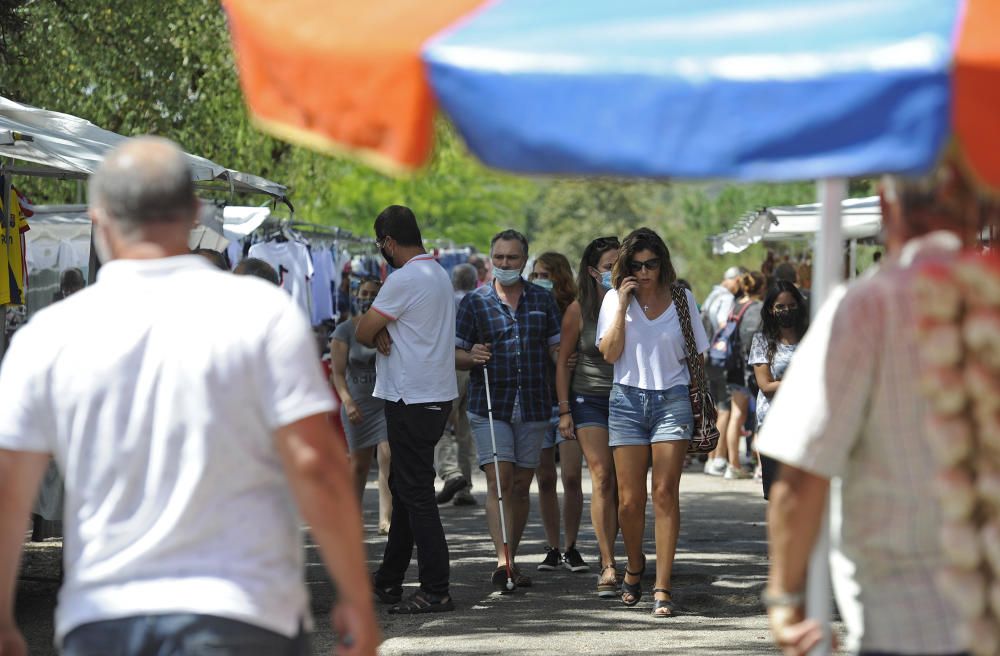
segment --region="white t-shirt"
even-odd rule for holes
[[[15,337],[0,370],[0,398],[4,398],[0,448],[53,453],[66,482],[64,556],[66,569],[56,617],[56,642],[80,624],[138,614],[199,613],[236,619],[290,636],[312,617],[304,584],[300,522],[273,439],[273,430],[311,415],[333,411],[337,406],[324,379],[309,323],[288,296],[265,281],[218,271],[200,256],[182,256],[155,260],[115,260],[102,267],[97,283],[38,313]]]
[[[289,292],[307,316],[311,316],[311,291],[309,282],[314,273],[313,263],[307,248],[304,244],[294,241],[279,242],[275,241],[255,244],[249,250],[248,257],[259,258],[269,263],[279,275],[279,286]]]
[[[458,397],[455,369],[455,307],[452,284],[447,273],[428,253],[413,258],[387,278],[371,308],[390,320],[387,329],[393,342],[389,357],[377,353],[375,397],[395,402],[401,399],[408,404],[450,401]]]
[[[657,318],[649,320],[633,295],[626,312],[625,341],[623,352],[614,365],[614,383],[649,390],[665,390],[678,385],[687,385],[691,382],[686,362],[685,339],[678,320],[676,308],[673,303]],[[605,295],[599,315],[597,331],[597,345],[613,324],[618,308],[617,290],[611,289]],[[709,346],[693,295],[686,291],[697,351],[703,354]]]

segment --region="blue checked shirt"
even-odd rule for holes
[[[491,358],[488,365],[494,419],[511,423],[515,397],[518,397],[522,421],[548,421],[551,416],[553,403],[550,347],[559,345],[561,325],[556,304],[550,293],[526,281],[516,313],[500,299],[492,284],[483,286],[467,294],[460,304],[457,316],[456,348],[468,350],[475,344],[491,344]],[[476,366],[470,371],[469,412],[485,417],[489,413],[482,367]]]

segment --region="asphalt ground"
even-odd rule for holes
[[[655,559],[652,538],[652,506],[648,507],[647,538],[648,568],[642,582],[645,596],[636,608],[626,608],[617,600],[598,599],[595,592],[598,552],[589,520],[590,481],[584,468],[584,516],[577,547],[592,567],[590,573],[539,572],[534,569],[543,556],[544,540],[533,489],[532,512],[518,558],[521,570],[533,578],[534,586],[503,595],[494,591],[488,579],[495,563],[482,504],[486,482],[478,473],[472,490],[480,504],[473,507],[440,506],[451,554],[453,595],[457,607],[455,612],[414,616],[389,615],[386,606],[376,607],[384,638],[382,655],[463,654],[622,654],[647,653],[708,654],[774,654],[759,596],[767,575],[765,509],[759,482],[708,477],[694,466],[681,477],[681,529],[672,585],[678,609],[677,616],[665,620],[651,616]],[[15,612],[33,655],[45,656],[56,653],[52,646],[52,619],[58,588],[60,541],[27,544]],[[335,594],[314,547],[307,544],[307,583],[310,589],[316,626],[313,638],[314,653],[328,653],[336,638],[330,630],[328,616]],[[373,477],[365,496],[365,515],[369,568],[376,568],[386,538],[377,534],[377,502]],[[620,540],[617,545],[617,561],[625,562]],[[416,583],[408,580],[407,595]],[[408,573],[416,575],[416,560]]]

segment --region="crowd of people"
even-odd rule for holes
[[[730,267],[702,305],[677,274],[666,241],[648,227],[591,240],[575,262],[554,251],[532,258],[527,237],[511,228],[493,236],[487,259],[477,255],[448,274],[427,251],[414,212],[390,205],[374,221],[375,244],[394,272],[359,281],[352,302],[358,311],[331,334],[331,375],[323,376],[311,326],[264,261],[245,259],[234,276],[218,272],[211,252],[189,253],[186,236],[197,217],[197,201],[182,151],[163,138],[130,139],[106,158],[90,182],[95,245],[104,263],[98,284],[86,289],[71,275],[64,282],[66,299],[42,312],[17,335],[0,372],[0,391],[8,414],[0,442],[0,653],[27,653],[10,608],[23,528],[51,453],[66,478],[66,577],[56,621],[56,641],[67,656],[107,652],[112,642],[134,653],[154,653],[167,642],[186,654],[209,641],[224,654],[307,654],[311,615],[302,575],[301,519],[306,521],[338,591],[332,622],[344,653],[373,654],[379,638],[371,598],[389,605],[392,615],[452,611],[450,552],[438,504],[472,505],[473,460],[485,476],[485,527],[497,559],[484,576],[501,593],[532,586],[521,548],[535,478],[546,545],[536,570],[592,571],[577,545],[583,516],[582,463],[593,483],[589,517],[599,550],[594,593],[634,608],[644,599],[647,505],[653,505],[655,569],[651,613],[659,619],[674,616],[673,566],[681,524],[679,489],[697,419],[690,398],[702,360],[717,409],[718,446],[704,461],[703,472],[734,480],[759,475],[770,508],[772,571],[765,597],[777,641],[790,653],[803,653],[823,636],[802,614],[805,565],[832,476],[845,475],[845,569],[834,575],[879,601],[842,600],[853,637],[881,653],[906,640],[884,627],[917,620],[899,609],[905,600],[921,599],[934,623],[909,645],[958,652],[951,610],[936,601],[929,573],[941,559],[931,521],[910,532],[912,519],[935,505],[925,484],[932,466],[926,454],[882,437],[925,431],[914,402],[917,379],[908,329],[910,263],[923,252],[955,252],[960,238],[920,241],[924,233],[945,227],[952,207],[924,189],[903,188],[886,205],[892,250],[904,256],[809,325],[809,294],[790,262],[764,262],[769,274]],[[378,569],[367,574],[360,507],[373,460],[380,470],[379,530],[387,539]],[[879,519],[898,523],[888,550],[866,539],[863,525]],[[855,341],[847,328],[878,306],[876,334]],[[405,598],[403,584],[416,547],[418,588]],[[852,570],[860,554],[885,570]],[[787,384],[795,387],[772,409],[772,399]],[[925,218],[919,229],[901,217]]]

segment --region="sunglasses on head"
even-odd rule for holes
[[[620,248],[620,243],[617,237],[612,236],[610,237],[604,237],[595,239],[593,243],[596,249],[601,249],[607,248],[609,247]]]
[[[644,261],[633,260],[629,262],[629,270],[634,273],[637,273],[644,268],[650,271],[655,271],[659,269],[660,265],[660,258],[651,258]]]

